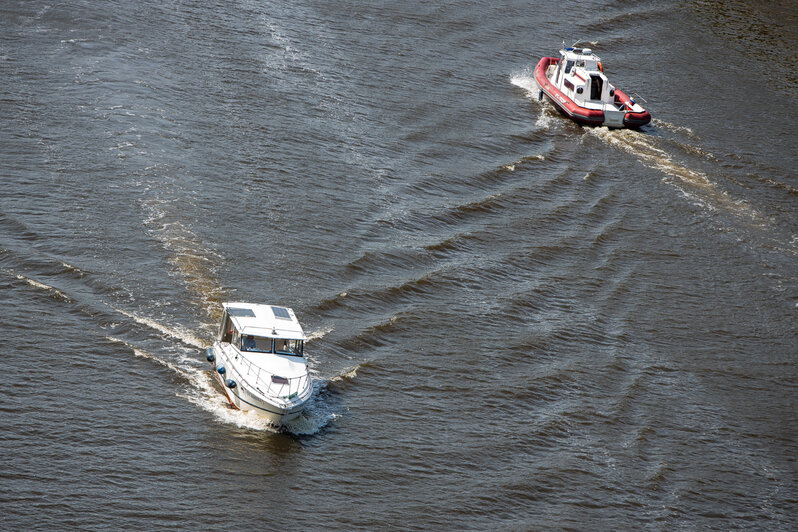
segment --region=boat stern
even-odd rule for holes
[[[611,105],[606,105],[604,111],[604,121],[603,125],[612,128],[621,128],[625,127],[625,121],[624,123],[626,113],[618,109]]]
[[[643,126],[651,122],[651,116],[649,112],[644,110],[643,112],[627,112],[624,118],[624,126],[632,128],[637,128]]]

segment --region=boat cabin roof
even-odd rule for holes
[[[306,340],[306,337],[292,309],[285,307],[273,305],[236,302],[222,303],[225,313],[229,318],[235,329],[242,335],[251,335],[261,337]]]
[[[566,47],[560,51],[561,59],[567,61],[574,61],[575,66],[583,68],[587,71],[599,71],[600,58],[589,48],[582,48]]]

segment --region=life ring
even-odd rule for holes
[[[603,67],[601,62],[600,61],[597,63],[599,71],[603,73],[604,72]]]

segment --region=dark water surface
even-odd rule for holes
[[[798,9],[793,1],[753,7],[744,2],[382,2],[158,1],[54,2],[6,0],[0,4],[0,276],[4,392],[0,398],[0,499],[4,529],[475,529],[795,529],[798,525],[798,178],[798,66]],[[312,339],[307,346],[317,385],[307,416],[281,433],[226,406],[201,353],[211,340],[221,301],[234,299],[292,305]],[[537,60],[578,39],[595,49],[616,86],[644,97],[655,121],[639,132],[581,128],[538,101],[531,74]]]

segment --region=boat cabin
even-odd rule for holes
[[[218,335],[219,341],[230,344],[241,352],[270,353],[299,357],[303,357],[303,350],[306,337],[292,309],[279,306],[245,303],[223,303],[223,314]]]
[[[615,89],[604,74],[600,59],[588,48],[580,48],[566,47],[560,51],[560,58],[550,79],[555,86],[578,105],[588,108],[593,104],[599,106],[604,103],[612,103],[614,99]]]

